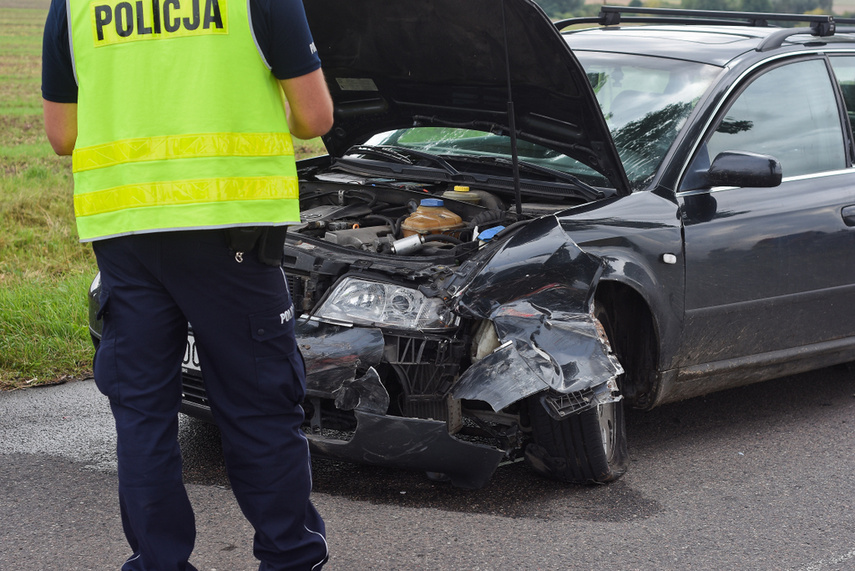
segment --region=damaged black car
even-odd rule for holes
[[[329,155],[299,162],[301,222],[289,228],[282,261],[298,315],[296,335],[308,369],[304,427],[314,454],[357,462],[418,470],[461,487],[483,487],[500,463],[524,460],[537,472],[562,482],[611,482],[625,473],[628,459],[624,409],[645,409],[718,390],[853,360],[855,353],[855,153],[850,118],[855,116],[855,37],[831,17],[685,11],[604,7],[598,18],[553,23],[530,0],[441,0],[435,1],[307,0],[305,6],[335,105],[335,126],[324,139]],[[184,362],[183,413],[204,418],[210,414],[191,330]],[[90,290],[90,329],[97,339],[98,279]]]

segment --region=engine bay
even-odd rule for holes
[[[480,241],[487,241],[506,228],[522,220],[534,219],[585,202],[579,199],[556,202],[523,201],[518,213],[512,194],[446,182],[429,184],[386,179],[367,179],[334,173],[317,175],[315,180],[300,182],[301,223],[290,227],[289,234],[318,240],[361,252],[393,256],[432,256],[469,251]]]

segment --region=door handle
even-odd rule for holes
[[[844,222],[847,226],[855,226],[855,205],[844,206],[841,212],[842,217]]]

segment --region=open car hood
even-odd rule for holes
[[[324,141],[331,156],[340,156],[353,144],[361,143],[375,133],[416,126],[452,126],[509,135],[509,89],[510,85],[518,137],[571,156],[606,176],[621,195],[629,192],[626,177],[604,119],[582,67],[543,11],[529,0],[305,0],[305,8],[335,106],[335,125]]]

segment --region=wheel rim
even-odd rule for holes
[[[614,453],[616,442],[616,421],[617,405],[616,401],[603,404],[598,404],[597,410],[603,448],[605,455],[608,460],[612,459]]]

